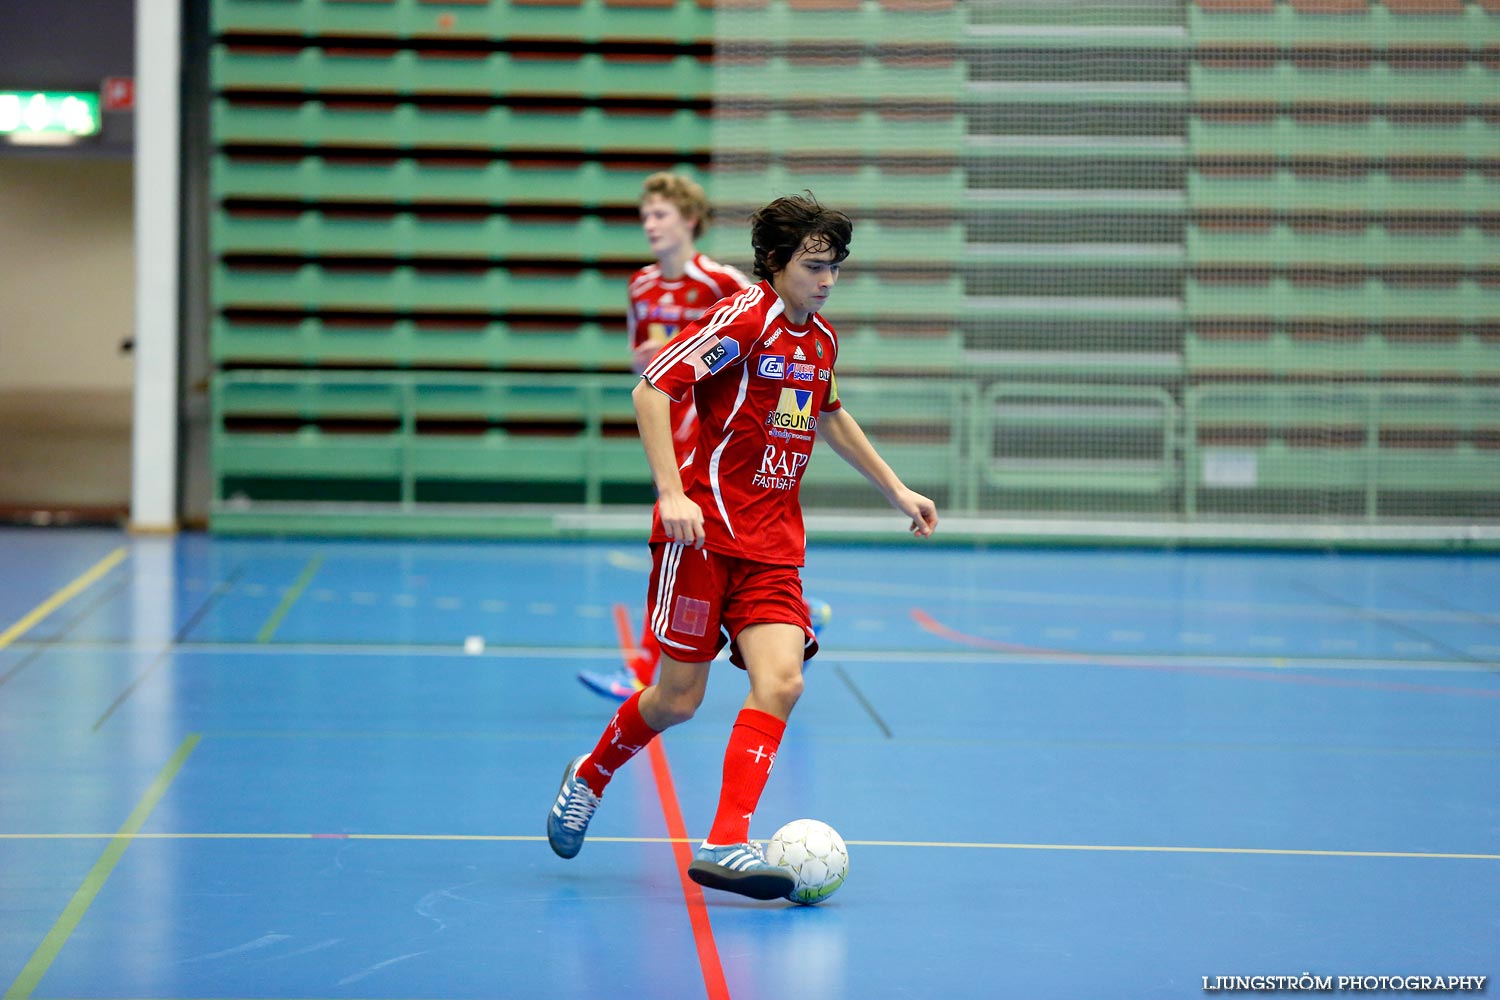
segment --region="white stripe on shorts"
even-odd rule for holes
[[[656,608],[652,620],[652,630],[658,641],[665,645],[680,649],[692,649],[693,647],[672,640],[666,637],[670,620],[670,606],[675,593],[675,583],[677,571],[685,547],[683,543],[669,542],[662,555],[661,572],[657,583]]]

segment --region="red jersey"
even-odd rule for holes
[[[728,555],[765,563],[802,566],[805,554],[805,535],[799,499],[800,482],[811,456],[819,415],[841,408],[833,371],[837,355],[836,332],[816,312],[798,329],[787,324],[783,301],[764,280],[721,302],[659,353],[644,372],[644,379],[674,400],[692,399],[697,409],[699,424],[692,451],[680,459],[684,490],[703,510],[706,548]],[[668,541],[657,511],[653,518],[652,542]]]
[[[630,280],[627,324],[631,348],[638,347],[654,333],[669,341],[689,324],[700,317],[719,299],[742,289],[750,284],[746,276],[735,268],[720,264],[702,254],[697,254],[686,264],[684,276],[673,279],[663,278],[658,263],[637,270]]]
[[[743,273],[732,267],[720,264],[703,254],[696,254],[685,264],[683,277],[669,279],[662,276],[659,264],[644,266],[632,276],[629,286],[629,306],[627,324],[631,349],[637,347],[653,337],[671,340],[686,327],[699,318],[718,300],[748,286],[750,282]],[[695,414],[690,396],[673,405],[671,417],[674,441],[679,461],[692,449],[691,441],[696,431]]]

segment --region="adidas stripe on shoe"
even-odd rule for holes
[[[549,846],[558,856],[567,859],[575,857],[581,849],[590,820],[600,801],[600,797],[576,773],[588,755],[584,754],[571,761],[565,770],[557,798],[548,816],[547,831]]]
[[[767,862],[760,846],[751,842],[714,847],[705,844],[698,849],[688,871],[689,876],[696,884],[761,900],[786,898],[796,885],[795,877],[787,871]]]

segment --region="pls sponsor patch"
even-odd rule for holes
[[[717,338],[694,356],[693,363],[696,378],[700,378],[717,372],[739,357],[740,351],[738,343],[731,339]]]

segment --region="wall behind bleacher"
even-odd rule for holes
[[[92,509],[123,512],[129,502],[132,362],[120,347],[133,333],[132,165],[128,159],[17,156],[0,158],[0,400],[0,507],[27,510]]]
[[[99,135],[71,147],[34,148],[0,143],[0,364],[0,513],[26,517],[77,514],[81,508],[108,518],[123,514],[129,499],[129,432],[132,365],[118,348],[133,328],[132,166],[133,114],[104,113]],[[132,74],[134,0],[98,0],[85,4],[39,4],[26,0],[0,0],[0,88],[60,91],[97,90],[105,77]]]

